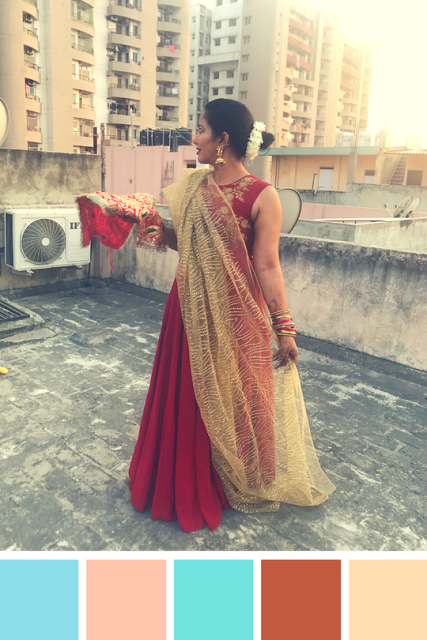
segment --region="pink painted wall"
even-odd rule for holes
[[[337,219],[344,218],[365,218],[369,219],[380,218],[384,218],[388,217],[385,209],[379,209],[349,206],[309,203],[303,203],[301,212],[300,219],[304,220],[323,219],[328,219],[333,218]],[[426,217],[426,213],[418,212],[414,212],[413,218],[422,218]]]
[[[177,152],[170,152],[169,147],[163,146],[138,146],[133,149],[129,147],[106,147],[106,192],[122,195],[129,193],[143,192],[153,194],[160,204],[162,200],[160,193],[162,188],[176,181],[188,164],[196,164],[196,147],[192,145],[179,146]]]

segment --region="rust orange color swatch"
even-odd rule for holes
[[[427,640],[427,619],[426,614],[427,592],[427,560],[376,559],[374,560],[350,560],[350,640],[377,640],[381,638],[389,640]]]
[[[150,640],[166,640],[166,560],[87,560],[87,640],[109,640],[146,638]]]
[[[262,640],[341,640],[341,560],[262,560]]]

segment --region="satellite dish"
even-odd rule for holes
[[[8,132],[9,122],[9,115],[7,107],[5,102],[0,98],[0,146],[2,145],[6,137]]]
[[[401,216],[407,218],[411,217],[420,204],[422,199],[418,198],[414,198],[409,206],[406,211],[405,216]]]
[[[281,233],[289,234],[293,229],[299,219],[302,207],[302,201],[299,192],[291,188],[284,188],[280,189],[277,189],[282,208],[282,222]]]
[[[396,206],[395,210],[392,212],[389,211],[394,218],[403,218],[407,217],[407,212],[411,207],[411,206],[413,199],[411,196],[409,196],[403,200],[400,204]]]

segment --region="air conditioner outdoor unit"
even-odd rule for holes
[[[27,23],[32,23],[32,16],[30,14],[26,13],[24,15],[24,21]]]
[[[48,268],[80,266],[90,263],[90,246],[82,248],[79,213],[76,208],[62,209],[30,209],[6,210],[4,214],[5,220],[5,263],[15,271],[29,271]]]

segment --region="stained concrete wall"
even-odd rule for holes
[[[73,268],[54,268],[38,270],[31,276],[12,274],[4,262],[4,220],[3,211],[8,208],[59,206],[74,206],[76,195],[101,190],[101,157],[90,155],[40,152],[20,150],[11,150],[0,148],[0,258],[1,262],[0,289],[6,296],[8,290],[37,286],[62,281],[78,280],[87,276],[87,266],[80,270]],[[100,250],[97,244],[94,251],[95,260]],[[99,269],[94,270],[99,273]]]
[[[280,243],[280,259],[286,283],[288,302],[298,329],[302,334],[330,342],[365,353],[427,371],[427,326],[424,313],[427,308],[427,256],[381,249],[325,240],[287,236],[282,236]]]
[[[306,220],[299,220],[292,231],[292,235],[344,241],[366,246],[373,246],[395,250],[427,254],[427,217],[423,219],[412,219],[392,220],[384,222],[349,224],[334,222],[325,222]]]
[[[421,199],[421,203],[416,212],[417,214],[421,212],[427,213],[427,187],[416,187],[400,185],[356,184],[348,184],[346,191],[325,191],[299,190],[303,202],[325,204],[361,207],[384,210],[384,204],[391,210],[408,196]]]
[[[327,341],[368,354],[427,371],[427,326],[424,313],[427,308],[427,256],[356,245],[352,243],[282,235],[280,242],[280,258],[285,280],[289,305],[298,330],[305,335]],[[148,249],[136,249],[131,239],[123,250],[113,254],[113,278],[163,292],[169,292],[173,282],[178,261],[178,254],[172,250],[162,253]]]

